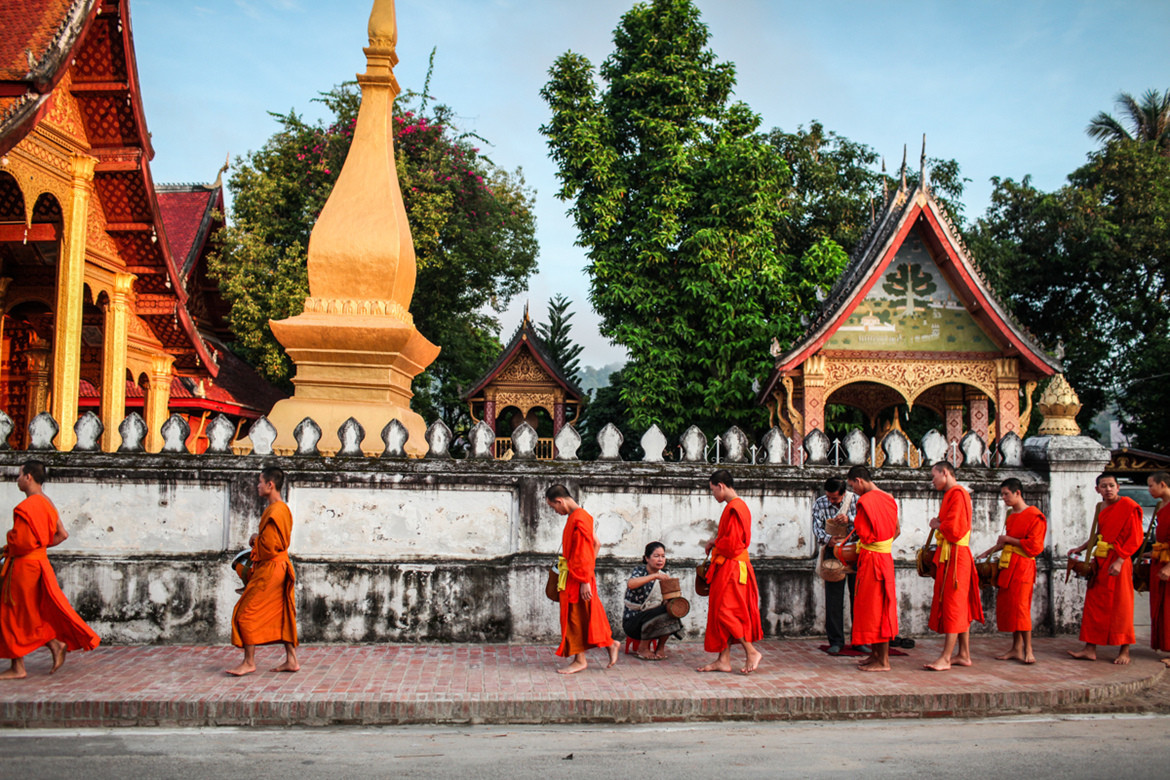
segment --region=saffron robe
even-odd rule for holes
[[[560,614],[561,642],[555,654],[562,657],[574,656],[594,647],[605,648],[614,643],[607,615],[598,594],[595,572],[596,555],[599,545],[594,536],[594,518],[579,506],[568,515],[562,537],[562,548],[567,567],[566,587],[558,593]],[[588,584],[591,594],[590,600],[581,599],[581,584]]]
[[[928,628],[938,633],[946,634],[967,632],[972,621],[984,622],[978,580],[969,544],[957,545],[959,541],[969,537],[972,526],[972,501],[966,489],[956,484],[944,494],[938,517],[940,524],[937,535],[950,544],[949,559],[943,563],[943,545],[940,541],[934,557],[936,567],[934,591]]]
[[[283,501],[276,501],[264,510],[250,556],[253,563],[252,572],[232,615],[232,644],[238,647],[279,643],[298,645],[296,619],[295,588],[295,574],[288,554],[293,522],[289,508]]]
[[[1034,558],[1043,551],[1047,528],[1046,517],[1035,506],[1027,506],[1022,511],[1010,514],[1006,520],[1005,534],[1020,540],[1019,548],[1026,554],[1011,553],[1007,566],[1000,569],[997,580],[996,622],[998,631],[1032,631],[1031,605],[1036,573],[1036,563]]]
[[[1097,565],[1086,592],[1080,635],[1081,642],[1098,645],[1128,645],[1135,641],[1134,621],[1134,596],[1131,558],[1140,547],[1143,537],[1143,510],[1134,500],[1122,496],[1112,504],[1103,505],[1098,518],[1098,534],[1104,542],[1112,546],[1104,557],[1096,558]],[[1109,574],[1108,569],[1119,557],[1122,561],[1121,572],[1115,576]],[[1093,556],[1096,540],[1092,540],[1088,555]]]
[[[874,552],[859,548],[851,633],[851,644],[858,645],[887,642],[895,637],[899,632],[895,580],[895,569],[892,553]],[[884,491],[873,489],[862,495],[858,500],[854,529],[859,541],[867,545],[893,539],[897,531],[898,513],[896,500]]]
[[[1155,546],[1152,557],[1150,571],[1151,647],[1156,650],[1170,651],[1170,582],[1162,581],[1158,575],[1163,566],[1170,566],[1170,504],[1166,504],[1157,514],[1155,537]]]
[[[61,590],[45,551],[58,531],[59,517],[54,505],[44,495],[31,495],[15,507],[13,527],[7,534],[7,554],[0,575],[0,658],[19,659],[55,638],[63,642],[70,651],[94,649],[99,643],[99,638],[74,610]]]
[[[704,647],[707,652],[721,652],[728,648],[731,640],[759,641],[763,635],[759,606],[759,595],[757,581],[747,551],[751,536],[751,513],[744,501],[738,497],[727,502],[721,516],[715,541],[711,551],[712,558],[706,576],[710,589]]]

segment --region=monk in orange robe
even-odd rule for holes
[[[856,594],[853,607],[851,643],[855,646],[870,645],[870,655],[859,662],[859,669],[866,672],[889,672],[889,643],[899,632],[892,543],[900,531],[896,499],[874,486],[869,468],[859,465],[851,468],[847,476],[850,489],[859,496],[853,530],[858,539]]]
[[[256,672],[255,649],[257,645],[282,643],[286,652],[285,662],[269,671],[293,673],[300,669],[296,654],[297,636],[295,594],[295,574],[288,554],[293,522],[289,507],[280,499],[285,473],[275,466],[263,470],[258,480],[257,493],[268,502],[260,520],[258,531],[250,539],[252,568],[243,593],[234,610],[232,620],[232,645],[243,648],[244,655],[242,663],[226,672],[230,675],[241,676]]]
[[[93,650],[99,643],[99,638],[72,608],[59,586],[53,569],[48,560],[46,549],[66,541],[68,535],[53,504],[42,492],[48,469],[42,461],[30,460],[22,465],[17,481],[18,489],[27,496],[14,510],[13,528],[7,534],[7,543],[0,551],[5,560],[0,572],[0,658],[11,658],[10,669],[0,674],[0,679],[19,679],[27,676],[24,657],[34,650],[47,645],[52,657],[51,675],[61,667],[69,650]]]
[[[1134,595],[1131,558],[1140,548],[1143,538],[1143,512],[1140,506],[1130,498],[1120,496],[1118,483],[1113,476],[1102,474],[1097,479],[1097,491],[1103,500],[1098,517],[1097,538],[1069,551],[1069,557],[1087,551],[1092,543],[1091,555],[1095,564],[1085,597],[1080,636],[1085,645],[1080,651],[1068,651],[1075,659],[1096,660],[1097,645],[1118,645],[1119,650],[1113,664],[1126,664],[1130,662],[1129,646],[1135,641],[1134,619]]]
[[[716,660],[697,669],[701,672],[719,671],[731,672],[731,643],[743,645],[746,663],[739,671],[745,675],[755,672],[763,656],[752,644],[762,639],[763,633],[759,610],[759,594],[756,578],[748,554],[751,535],[751,515],[746,503],[737,496],[731,474],[722,468],[711,476],[709,483],[712,494],[718,502],[726,504],[720,519],[716,537],[704,543],[705,552],[711,555],[706,577],[710,587],[708,613],[704,647],[706,651],[719,653]]]
[[[932,486],[944,494],[938,517],[930,520],[930,527],[935,530],[939,542],[934,558],[936,568],[934,590],[929,626],[931,630],[945,635],[943,648],[937,661],[923,666],[925,670],[944,671],[954,665],[971,666],[969,631],[972,620],[984,622],[978,580],[969,546],[971,528],[972,504],[969,493],[958,484],[954,468],[949,462],[941,461],[932,466]]]
[[[1013,632],[1013,643],[1011,649],[995,658],[999,660],[1017,660],[1025,664],[1036,663],[1032,646],[1032,624],[1031,609],[1036,570],[1035,557],[1043,550],[1047,529],[1046,517],[1036,508],[1025,503],[1022,493],[1022,484],[1017,478],[1009,478],[1001,483],[1000,494],[1005,505],[1011,510],[1006,520],[1004,533],[999,536],[995,545],[979,556],[981,558],[1001,550],[997,580],[996,622],[998,631]]]
[[[587,668],[586,650],[590,648],[606,648],[609,656],[608,669],[617,664],[619,647],[613,638],[607,615],[599,597],[595,573],[596,557],[599,545],[594,533],[594,520],[571,496],[567,488],[562,485],[554,485],[546,490],[546,501],[556,514],[568,517],[562,536],[563,555],[558,563],[561,573],[558,585],[561,635],[561,642],[556,652],[557,656],[574,658],[571,663],[557,670],[561,674],[574,674]]]
[[[1170,473],[1159,471],[1151,475],[1147,481],[1150,494],[1160,502],[1155,514],[1156,529],[1153,548],[1150,554],[1150,582],[1149,586],[1151,619],[1151,645],[1153,649],[1170,653]],[[1161,659],[1163,663],[1170,666],[1170,657]]]

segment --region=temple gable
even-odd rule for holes
[[[960,297],[931,255],[919,232],[916,228],[907,237],[868,294],[827,341],[825,348],[842,350],[988,353],[1001,349],[968,312]]]

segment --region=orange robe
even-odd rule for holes
[[[723,652],[733,639],[754,642],[762,639],[763,633],[759,610],[759,595],[757,581],[748,555],[751,533],[751,520],[750,511],[743,499],[735,498],[728,502],[722,512],[707,574],[707,580],[710,586],[707,624],[704,647],[707,652]]]
[[[855,645],[879,643],[889,641],[899,633],[894,563],[892,553],[881,553],[859,548],[852,625],[851,643]],[[871,544],[892,540],[896,534],[898,513],[896,500],[886,492],[875,489],[867,492],[858,499],[854,530],[860,542]]]
[[[1032,631],[1031,605],[1036,572],[1036,563],[1034,558],[1043,551],[1047,528],[1046,517],[1035,506],[1028,506],[1021,511],[1009,515],[1006,520],[1005,534],[1020,540],[1019,549],[1023,550],[1024,556],[1014,551],[1010,555],[1006,566],[1000,569],[997,580],[996,622],[998,631]],[[1006,553],[1001,551],[1001,563]]]
[[[1158,511],[1153,552],[1150,569],[1151,646],[1154,650],[1170,651],[1170,582],[1165,582],[1159,579],[1159,572],[1163,566],[1170,566],[1170,503]]]
[[[0,658],[21,658],[55,638],[63,642],[69,650],[93,650],[99,643],[99,638],[72,608],[59,586],[53,569],[49,563],[46,550],[58,530],[59,517],[51,501],[43,495],[31,495],[15,507],[13,527],[7,534],[8,553],[0,573]]]
[[[962,633],[968,631],[972,621],[984,622],[977,574],[969,544],[957,545],[960,540],[968,539],[971,528],[972,504],[969,493],[963,487],[956,485],[944,494],[939,514],[940,525],[937,535],[950,544],[949,560],[942,562],[943,544],[939,544],[934,557],[936,570],[929,628],[938,633]]]
[[[609,647],[614,641],[606,612],[598,594],[595,572],[596,554],[599,545],[594,536],[594,518],[579,506],[567,516],[562,536],[562,548],[568,571],[565,588],[559,592],[561,642],[556,652],[561,657],[574,656],[594,647],[602,648]],[[581,585],[588,583],[592,596],[588,601],[581,598]]]
[[[1096,557],[1096,570],[1089,583],[1086,593],[1080,635],[1081,642],[1098,645],[1128,645],[1135,641],[1134,620],[1134,595],[1131,558],[1138,550],[1143,539],[1143,511],[1133,499],[1122,497],[1111,505],[1103,505],[1098,520],[1098,536],[1111,547],[1104,557]],[[1120,557],[1122,561],[1121,572],[1116,576],[1108,575],[1108,568]],[[1090,556],[1094,556],[1094,546],[1087,551]]]
[[[260,521],[258,533],[250,556],[253,563],[251,576],[234,610],[232,620],[232,644],[236,646],[287,643],[298,646],[296,619],[295,588],[295,573],[288,555],[293,522],[290,510],[284,502],[277,501],[265,509]]]

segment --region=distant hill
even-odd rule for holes
[[[581,368],[579,386],[583,392],[595,394],[596,390],[608,386],[610,375],[624,367],[624,362],[614,362],[601,367],[586,366]]]

